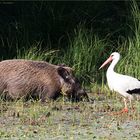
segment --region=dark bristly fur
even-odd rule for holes
[[[45,101],[47,97],[52,99],[56,99],[60,94],[60,93],[64,93],[67,97],[74,94],[76,98],[80,98],[81,96],[85,96],[85,94],[87,95],[84,91],[80,86],[75,86],[80,83],[75,82],[75,78],[72,74],[71,68],[69,67],[53,65],[43,61],[22,60],[18,59],[16,60],[9,60],[1,61],[0,64],[0,91],[1,95],[3,95],[9,97],[13,99],[17,99],[22,97],[26,97],[30,96],[37,97],[43,102]],[[83,91],[84,92],[79,92],[79,91]]]

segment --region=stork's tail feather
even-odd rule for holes
[[[128,89],[127,93],[132,94],[140,94],[140,88],[135,88],[137,89],[129,90]]]

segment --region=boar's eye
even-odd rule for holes
[[[64,79],[65,81],[71,83],[72,77],[70,75],[66,75]]]
[[[69,79],[69,76],[66,76],[66,79]]]

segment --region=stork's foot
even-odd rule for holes
[[[128,113],[128,108],[124,108],[124,110],[123,108],[121,112],[124,113]]]
[[[128,113],[128,108],[125,108],[120,111],[111,113],[108,115],[121,115],[125,113]]]

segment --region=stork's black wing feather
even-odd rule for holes
[[[140,94],[140,88],[136,88],[136,89],[126,91],[127,93],[132,94]]]

